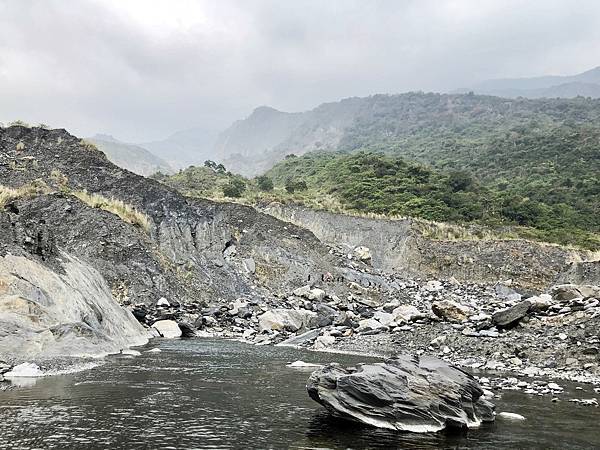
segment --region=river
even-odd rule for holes
[[[305,383],[311,370],[290,368],[285,365],[291,361],[353,363],[374,361],[370,358],[347,355],[311,352],[281,347],[258,347],[234,341],[210,339],[189,340],[155,340],[137,357],[115,357],[93,369],[71,374],[30,380],[30,385],[0,393],[0,448],[5,449],[71,449],[120,448],[159,449],[292,448],[296,449],[389,448],[431,449],[435,448],[532,449],[587,449],[600,447],[600,412],[597,408],[577,405],[564,400],[553,404],[550,398],[526,395],[518,392],[505,392],[496,403],[498,411],[517,412],[528,419],[518,422],[501,421],[464,434],[424,434],[394,433],[341,422],[329,418],[324,409],[306,396]],[[590,386],[576,392],[571,384],[567,389],[579,397],[594,397]],[[144,352],[153,347],[160,347],[161,353]]]

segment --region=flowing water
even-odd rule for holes
[[[0,449],[51,449],[138,448],[142,449],[267,448],[323,449],[352,448],[400,448],[423,449],[446,448],[527,449],[579,449],[600,448],[600,410],[567,402],[552,403],[549,397],[530,396],[516,392],[507,392],[496,402],[498,411],[518,412],[528,419],[521,422],[500,421],[465,434],[419,434],[397,433],[349,424],[331,419],[321,406],[309,399],[304,386],[310,370],[289,368],[285,365],[291,361],[355,363],[374,359],[347,355],[316,353],[287,348],[253,346],[233,341],[199,339],[152,341],[163,350],[159,353],[144,353],[137,358],[117,357],[94,369],[72,374],[30,380],[30,385],[0,393]],[[590,386],[576,392],[571,385],[567,390],[580,397],[594,397]]]

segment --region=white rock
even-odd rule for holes
[[[323,300],[326,294],[324,290],[317,288],[312,288],[308,285],[301,287],[294,290],[293,293],[296,296],[305,298],[309,300],[314,300],[319,301]]]
[[[410,322],[412,319],[421,315],[420,311],[413,305],[402,305],[395,308],[392,312],[394,319],[397,322],[401,321]]]
[[[159,307],[169,307],[170,305],[169,301],[164,297],[162,297],[156,302],[156,306]]]
[[[316,340],[314,346],[315,349],[319,350],[327,348],[330,346],[335,343],[335,337],[328,335],[322,335],[324,336],[319,336]]]
[[[353,253],[353,257],[361,261],[369,261],[372,259],[372,255],[370,250],[368,247],[362,246],[357,246],[359,247],[355,247]]]
[[[526,420],[524,416],[521,415],[516,413],[506,412],[502,412],[498,414],[498,417],[504,419],[508,420],[521,421]]]
[[[297,310],[278,308],[266,312],[259,316],[259,325],[260,331],[271,330],[286,330],[294,332],[304,328],[312,328],[313,323],[317,315],[315,312],[304,310]]]
[[[232,315],[237,315],[239,311],[239,309],[244,307],[248,305],[248,302],[240,298],[241,299],[237,299],[233,302],[229,304],[230,308],[228,312]]]
[[[385,328],[387,327],[377,320],[372,318],[368,318],[370,319],[364,319],[359,321],[359,326],[357,330],[358,331],[372,330],[376,330]]]
[[[437,280],[431,280],[426,283],[425,288],[426,290],[434,292],[434,291],[438,291],[443,290],[443,287],[441,282]]]
[[[315,368],[322,367],[322,365],[321,364],[309,363],[299,360],[298,360],[286,365],[286,367],[295,368]]]
[[[435,348],[438,348],[447,341],[447,336],[446,335],[442,335],[437,337],[430,342],[430,345]]]
[[[166,338],[176,338],[181,337],[182,333],[176,321],[170,320],[159,320],[152,325],[152,329],[153,328],[157,330],[161,337]]]
[[[558,391],[563,390],[563,388],[557,384],[552,382],[553,383],[548,383],[547,388],[553,391]]]
[[[564,333],[560,333],[558,336],[559,339],[564,341],[565,340],[568,338],[568,335]]]
[[[157,348],[153,348],[153,349],[147,351],[146,353],[157,353],[161,352],[161,349]]]
[[[3,375],[5,379],[24,377],[41,377],[45,375],[36,364],[32,363],[23,363],[14,367],[8,372]]]
[[[378,321],[383,325],[388,326],[392,322],[393,322],[395,318],[392,314],[384,312],[385,311],[376,311],[373,315],[373,319],[377,320]]]

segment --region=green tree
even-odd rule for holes
[[[258,188],[262,191],[267,192],[272,191],[274,187],[273,182],[268,176],[262,175],[256,178]]]

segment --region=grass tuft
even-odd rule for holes
[[[99,194],[91,194],[85,191],[77,191],[72,193],[79,199],[90,207],[97,208],[110,212],[116,215],[126,222],[141,228],[146,232],[150,232],[150,220],[147,215],[139,211],[132,206],[118,199],[110,198],[110,199]]]
[[[48,193],[50,188],[42,181],[36,181],[29,184],[16,188],[0,185],[0,208],[4,208],[7,204],[16,199],[33,197],[40,194]]]

